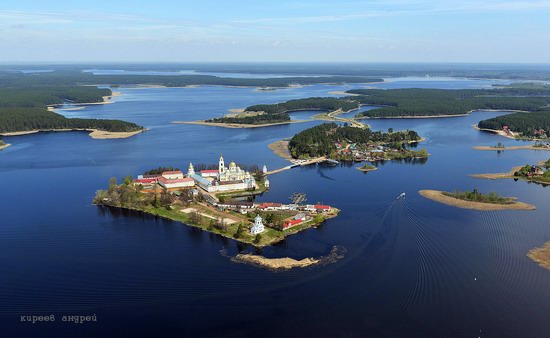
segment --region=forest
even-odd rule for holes
[[[424,116],[457,115],[464,115],[476,109],[538,111],[550,105],[550,86],[537,84],[520,84],[499,87],[494,89],[471,89],[455,90],[433,89],[358,89],[346,91],[351,94],[357,94],[357,96],[336,98],[332,97],[316,97],[292,100],[285,102],[273,104],[260,104],[247,107],[245,111],[263,111],[274,120],[273,116],[298,110],[313,109],[332,111],[340,109],[347,111],[357,108],[361,105],[373,105],[382,107],[358,113],[356,117],[379,117]],[[231,123],[243,123],[238,119]],[[262,119],[268,119],[265,115]]]
[[[288,113],[277,113],[275,114],[261,114],[252,116],[234,117],[225,117],[217,118],[206,120],[206,122],[217,123],[227,123],[244,124],[259,125],[275,123],[281,123],[288,122],[291,120]]]
[[[336,143],[341,142],[355,143],[364,145],[375,142],[394,143],[392,144],[419,140],[420,138],[416,132],[411,130],[387,133],[380,131],[373,131],[368,128],[359,128],[348,126],[340,126],[335,123],[325,123],[320,125],[307,129],[293,136],[289,143],[289,150],[294,158],[298,158],[304,155],[312,157],[319,156],[327,156],[336,151]]]
[[[72,118],[68,118],[47,109],[47,105],[60,104],[65,102],[82,103],[103,102],[103,96],[111,95],[111,89],[102,89],[91,86],[36,86],[34,87],[0,87],[0,133],[36,130],[43,129],[95,129],[116,132],[127,132],[140,130],[144,128],[133,123],[117,120]]]
[[[378,89],[352,90],[347,92],[361,95],[352,98],[362,104],[384,106],[379,108],[360,113],[357,117],[384,117],[417,116],[458,115],[462,115],[477,109],[513,110],[536,111],[550,104],[550,89],[542,88],[521,88],[509,87],[498,89],[476,89],[454,90],[430,89],[398,89],[382,90]]]
[[[270,104],[262,104],[250,106],[245,109],[245,111],[262,111],[268,114],[276,114],[308,109],[332,111],[339,109],[346,111],[359,108],[359,103],[348,98],[317,97],[316,97],[311,98],[291,100],[282,103]]]
[[[512,132],[520,133],[526,137],[541,137],[540,129],[544,130],[544,134],[548,136],[550,129],[550,110],[544,110],[546,111],[541,111],[526,113],[516,113],[500,116],[494,118],[483,120],[478,123],[478,127],[486,129],[500,130],[506,125]]]

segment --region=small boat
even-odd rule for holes
[[[406,192],[401,193],[397,198],[398,199],[402,199],[400,198],[404,199],[406,194],[405,193]]]

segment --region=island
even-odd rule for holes
[[[521,202],[517,202],[515,197],[502,197],[493,192],[486,194],[480,193],[475,189],[472,191],[458,191],[448,192],[436,190],[420,190],[418,193],[424,197],[443,204],[460,208],[486,211],[505,210],[536,210],[535,206]]]
[[[178,168],[162,167],[147,171],[135,178],[129,176],[123,179],[122,183],[118,184],[116,178],[110,179],[108,190],[98,190],[93,200],[95,205],[139,211],[176,221],[216,234],[258,247],[266,246],[280,241],[288,236],[309,228],[317,226],[326,220],[338,216],[339,209],[324,204],[302,204],[304,198],[296,198],[292,204],[273,202],[265,202],[257,203],[242,197],[249,197],[263,193],[269,189],[270,183],[267,177],[268,170],[265,166],[260,171],[257,165],[250,166],[238,165],[233,161],[227,167],[221,155],[217,166],[200,164],[195,166],[190,162],[186,175]]]
[[[378,168],[372,165],[366,164],[364,164],[364,165],[360,167],[356,167],[356,169],[364,172],[368,172],[377,170]]]
[[[298,260],[290,257],[274,258],[269,258],[259,255],[247,253],[240,253],[230,259],[234,262],[248,264],[272,270],[287,270],[295,268],[304,268],[316,265],[321,265],[333,263],[344,257],[345,248],[334,246],[328,255],[319,257],[318,258],[308,257]]]
[[[318,125],[302,131],[291,138],[288,144],[289,153],[293,159],[308,159],[323,156],[335,160],[359,162],[364,161],[379,161],[401,159],[418,159],[425,160],[429,155],[425,149],[414,150],[409,146],[418,142],[422,139],[414,130],[394,131],[390,127],[388,132],[374,131],[367,127],[359,128],[346,125],[341,125],[333,122]]]
[[[527,164],[523,166],[519,166],[513,167],[510,171],[505,173],[483,174],[473,174],[469,176],[476,178],[489,179],[505,179],[503,178],[521,179],[530,182],[538,183],[544,185],[550,185],[550,159],[546,161],[541,161],[536,164]]]
[[[550,241],[545,243],[542,247],[536,247],[530,250],[527,255],[530,259],[537,263],[540,266],[548,270],[550,270]]]

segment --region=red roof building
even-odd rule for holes
[[[320,211],[328,211],[332,208],[328,205],[314,205],[315,210]]]
[[[300,224],[304,221],[301,219],[296,219],[298,220],[293,220],[285,221],[283,225],[283,229],[287,229]]]
[[[186,178],[168,179],[164,177],[160,177],[158,181],[160,185],[168,189],[177,189],[186,187],[190,187],[194,186],[194,180],[191,178]]]
[[[258,206],[258,209],[275,209],[283,207],[281,203],[275,203],[265,202],[267,203],[263,203]]]

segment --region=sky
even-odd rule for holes
[[[499,63],[550,63],[550,1],[488,0],[426,0],[414,1],[404,0],[338,1],[304,0],[300,1],[278,0],[194,0],[154,0],[80,1],[59,0],[51,1],[1,0],[0,5],[0,63],[27,62],[299,62],[476,62]]]

